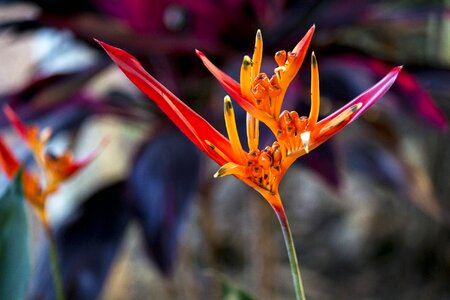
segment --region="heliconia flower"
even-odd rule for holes
[[[229,96],[224,97],[224,116],[228,139],[223,136],[205,120],[191,109],[148,73],[134,57],[120,49],[98,41],[112,59],[132,82],[156,103],[193,143],[221,166],[214,177],[233,175],[258,191],[272,206],[280,222],[288,253],[295,291],[297,299],[306,299],[291,231],[278,191],[279,182],[290,166],[296,159],[315,148],[354,120],[384,95],[394,82],[401,69],[397,66],[375,85],[323,120],[318,121],[320,103],[318,65],[313,52],[311,62],[311,108],[309,116],[300,117],[297,112],[281,111],[284,96],[290,83],[300,69],[315,29],[314,25],[291,52],[280,51],[274,56],[278,66],[270,80],[267,75],[260,72],[262,56],[262,36],[260,31],[257,32],[253,57],[244,56],[239,83],[213,65],[200,51],[196,51],[202,61],[227,91],[247,112],[247,133],[248,151],[244,150],[239,139],[232,102]],[[259,150],[259,121],[266,124],[275,135],[276,141],[271,145]]]
[[[263,44],[261,32],[257,32],[253,57],[244,56],[239,83],[213,65],[204,54],[197,50],[197,54],[206,66],[238,104],[247,111],[247,126],[248,152],[243,149],[237,131],[233,107],[230,97],[226,96],[224,100],[224,115],[228,139],[223,136],[205,120],[191,109],[148,73],[133,56],[120,49],[98,41],[112,59],[132,82],[156,103],[193,143],[221,166],[215,177],[234,175],[259,192],[276,209],[282,208],[278,190],[279,182],[291,164],[299,157],[311,151],[358,117],[383,96],[392,85],[400,71],[401,67],[394,68],[375,85],[358,96],[336,112],[322,120],[318,121],[320,103],[318,65],[314,52],[311,59],[311,108],[309,116],[300,116],[296,111],[281,111],[284,96],[290,83],[300,69],[316,26],[313,26],[291,52],[280,51],[275,54],[275,59],[278,65],[272,78],[260,72]],[[263,149],[259,150],[259,121],[265,123],[275,135],[277,141]]]
[[[22,179],[24,195],[27,200],[33,205],[44,226],[48,226],[47,217],[45,211],[45,206],[47,197],[58,189],[60,184],[75,174],[86,166],[99,154],[106,144],[105,139],[98,148],[81,160],[74,161],[71,151],[67,150],[60,155],[55,155],[47,151],[46,145],[51,136],[51,129],[47,128],[39,132],[38,126],[26,126],[23,122],[11,108],[6,105],[3,110],[11,124],[20,137],[26,142],[39,166],[41,167],[45,175],[44,186],[42,185],[38,175],[25,170]],[[20,168],[20,163],[0,136],[0,167],[9,179],[12,179]]]

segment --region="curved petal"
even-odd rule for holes
[[[12,109],[9,105],[4,105],[3,110],[4,112],[11,124],[17,132],[21,137],[21,138],[27,142],[29,142],[29,129]]]
[[[0,167],[4,172],[9,179],[12,179],[14,175],[15,175],[19,168],[20,164],[19,162],[12,152],[3,140],[1,136],[0,137]]]
[[[98,147],[84,157],[69,164],[64,171],[63,177],[64,179],[68,178],[72,176],[92,162],[98,155],[102,152],[109,142],[110,141],[106,138],[102,140],[102,141]]]
[[[131,81],[144,93],[153,101],[157,104],[160,108],[175,124],[194,144],[222,166],[226,161],[206,144],[204,140],[209,140],[217,147],[229,157],[234,157],[229,141],[204,119],[185,104],[148,73],[144,69],[137,59],[123,50],[109,45],[103,42],[96,40],[101,45],[111,58]]]
[[[329,116],[317,123],[317,124],[311,134],[312,138],[309,148],[312,149],[318,146],[340,130],[352,122],[373,105],[384,95],[393,84],[402,68],[403,67],[399,66],[394,68],[382,79],[376,84],[361,94],[341,108]]]
[[[282,82],[285,87],[286,88],[297,74],[303,62],[310,43],[315,30],[315,25],[313,25],[304,36],[293,49],[292,52],[295,55],[293,61],[289,64],[287,66],[282,78]]]

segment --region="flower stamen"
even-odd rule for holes
[[[316,58],[314,52],[312,52],[311,61],[311,106],[309,118],[308,123],[308,125],[311,129],[315,125],[318,119],[320,106],[320,98],[319,77],[318,66]]]
[[[231,100],[229,96],[224,96],[224,117],[227,131],[228,135],[233,151],[237,158],[239,158],[241,163],[245,161],[243,148],[242,147],[239,137],[236,125],[234,110],[232,104]]]

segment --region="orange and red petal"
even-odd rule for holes
[[[17,132],[23,140],[24,139],[27,143],[29,139],[29,129],[19,117],[12,109],[9,105],[4,105],[3,110],[9,121],[13,127]]]
[[[64,157],[61,157],[61,167],[60,171],[61,179],[64,180],[74,175],[88,165],[102,152],[109,142],[109,139],[104,138],[98,147],[84,157],[75,161],[70,160],[72,159],[66,160],[70,163],[66,164],[64,162]],[[58,164],[58,157],[56,162]],[[70,157],[71,159],[71,152]]]
[[[389,89],[395,81],[402,68],[401,65],[392,69],[386,76],[373,86],[361,94],[341,108],[316,124],[311,134],[311,140],[310,149],[312,149],[324,142],[333,135],[352,122],[379,100]]]
[[[307,52],[315,30],[315,25],[313,25],[308,31],[305,35],[298,43],[291,52],[295,54],[295,57],[286,70],[283,78],[282,76],[282,81],[285,82],[283,86],[287,87],[287,86],[297,74],[303,62]]]
[[[199,148],[219,164],[222,165],[227,162],[206,144],[204,140],[208,140],[217,147],[229,157],[234,157],[232,149],[229,141],[203,118],[191,109],[148,73],[145,70],[136,58],[123,50],[109,45],[100,41],[96,41],[101,45],[111,58],[131,81],[154,102],[160,107],[160,108],[190,140]]]
[[[242,95],[240,86],[238,82],[222,71],[217,67],[200,51],[196,50],[197,54],[207,68],[223,87],[230,95],[243,109],[254,117],[260,120],[265,123],[270,127],[272,126],[275,127],[276,123],[270,115],[256,107],[251,99],[248,99]]]
[[[9,179],[12,179],[18,170],[20,165],[20,163],[6,144],[1,136],[0,137],[0,167]]]

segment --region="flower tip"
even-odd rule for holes
[[[15,115],[15,114],[11,107],[7,104],[6,103],[3,107],[3,110],[6,116],[9,118]]]
[[[250,57],[246,55],[245,57],[244,55],[243,62],[243,66],[246,68],[252,65],[252,61]]]
[[[15,129],[20,135],[20,136],[26,140],[28,139],[28,130],[26,126],[20,118],[8,104],[4,104],[3,110],[8,120]]]
[[[401,66],[397,66],[391,70],[390,74],[393,74],[393,77],[396,78],[402,70],[403,69],[403,65],[399,65]]]
[[[232,112],[233,108],[232,104],[231,99],[227,94],[224,98],[224,109],[227,114],[230,114]]]
[[[302,52],[305,53],[312,39],[315,29],[315,24],[312,26],[311,26],[307,33],[305,35],[298,43],[294,48],[292,51],[294,53],[298,55],[300,53],[298,52]]]
[[[317,25],[313,24],[308,31],[306,35],[310,36],[310,39],[315,31],[316,27],[316,26]]]
[[[99,44],[102,48],[106,49],[109,45],[102,41],[95,38],[93,38],[94,41]]]
[[[311,62],[314,66],[315,65],[317,64],[317,60],[315,54],[315,53],[316,52],[312,51],[311,58]]]
[[[201,50],[195,49],[195,52],[197,55],[198,56],[201,58],[205,56],[203,53],[204,52],[199,51]]]

